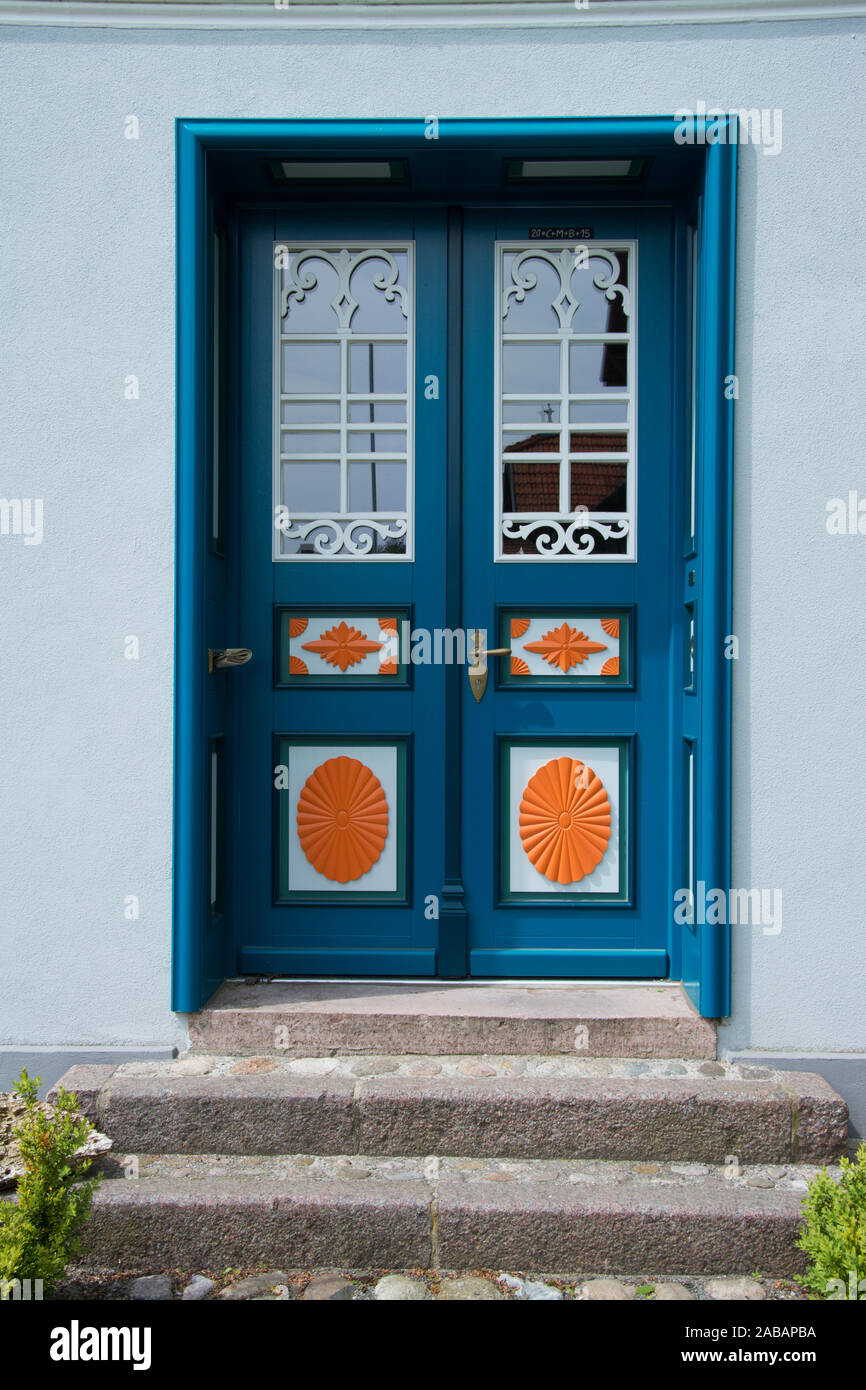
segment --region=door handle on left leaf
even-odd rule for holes
[[[230,648],[226,649],[208,649],[208,672],[212,673],[216,670],[223,670],[246,664],[252,657],[252,649],[240,648]]]

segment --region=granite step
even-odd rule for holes
[[[259,980],[225,981],[204,1009],[188,1018],[191,1049],[213,1054],[311,1056],[345,1054],[578,1054],[585,1057],[691,1057],[711,1059],[716,1055],[716,1023],[699,1016],[679,984],[592,986],[570,982],[517,985],[438,983],[389,984],[377,981],[350,982]]]
[[[847,1105],[820,1076],[690,1059],[657,1061],[489,1055],[477,1058],[396,1056],[288,1059],[188,1056],[177,1061],[74,1067],[58,1083],[73,1091],[96,1127],[113,1138],[116,1152],[260,1155],[299,1153],[421,1156],[433,1153],[494,1158],[675,1161],[723,1164],[731,1155],[741,1163],[831,1162],[843,1152],[847,1133]]]
[[[803,1268],[803,1257],[796,1247],[802,1197],[815,1168],[797,1164],[773,1171],[690,1165],[631,1165],[584,1161],[487,1161],[478,1159],[291,1156],[255,1158],[128,1155],[123,1178],[107,1178],[96,1195],[82,1263],[94,1269],[269,1267],[294,1268],[554,1269],[597,1274],[713,1275],[750,1274],[789,1278]]]

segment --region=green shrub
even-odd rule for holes
[[[809,1258],[810,1266],[806,1275],[798,1281],[809,1289],[813,1297],[834,1299],[866,1297],[866,1142],[859,1146],[855,1163],[844,1157],[840,1160],[841,1180],[835,1182],[824,1169],[812,1179],[803,1206],[805,1224],[797,1243]]]
[[[42,1280],[44,1295],[48,1295],[79,1248],[80,1233],[89,1216],[94,1192],[101,1179],[84,1177],[91,1165],[91,1159],[74,1160],[75,1153],[86,1141],[92,1126],[77,1113],[77,1098],[61,1088],[50,1114],[40,1107],[37,1100],[40,1078],[32,1080],[24,1069],[14,1088],[25,1104],[25,1116],[15,1129],[25,1171],[18,1184],[18,1202],[0,1202],[0,1282],[25,1279]]]

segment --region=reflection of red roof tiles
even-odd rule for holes
[[[543,512],[559,513],[559,464],[553,461],[534,463],[509,460],[505,467],[503,509],[507,512],[535,514]],[[571,461],[570,468],[570,509],[580,506],[599,511],[625,510],[626,461]]]
[[[570,452],[591,452],[596,453],[625,452],[627,448],[626,433],[577,432],[571,431],[569,447]],[[508,445],[503,452],[510,453],[559,453],[559,432],[554,433],[538,433],[528,436],[516,444]]]
[[[625,433],[610,433],[604,434],[580,432],[570,432],[570,452],[625,452],[627,448],[627,437]]]
[[[592,510],[606,511],[613,510],[626,510],[625,489],[627,466],[625,461],[587,461],[572,461],[570,465],[570,507],[584,506]]]
[[[558,463],[548,462],[533,464],[512,461],[506,467],[503,510],[509,512],[534,513],[559,511],[559,486],[560,468]]]

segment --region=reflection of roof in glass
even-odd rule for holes
[[[505,471],[503,511],[527,514],[559,511],[560,464],[553,461],[527,463],[508,458]],[[625,510],[626,460],[570,461],[570,507],[583,506],[593,510]],[[625,433],[601,434],[597,432],[570,431],[570,452],[610,452],[625,451],[627,444]],[[525,454],[558,453],[560,437],[558,432],[539,433],[528,436],[516,444],[507,446],[504,452]]]
[[[525,462],[509,459],[505,466],[503,511],[524,514],[559,513],[560,466],[558,462]],[[570,508],[581,506],[598,511],[625,511],[626,460],[583,460],[570,462]]]
[[[570,436],[569,450],[574,453],[581,452],[625,452],[627,445],[625,433],[616,433],[602,434],[598,432],[583,432],[571,431]],[[559,453],[559,431],[551,433],[535,433],[516,443],[506,447],[504,452],[531,453]]]

